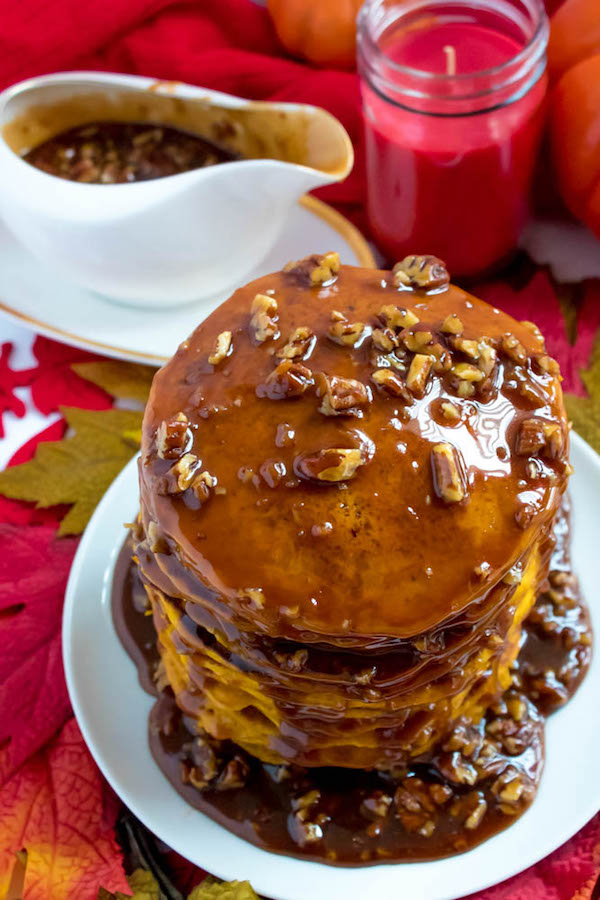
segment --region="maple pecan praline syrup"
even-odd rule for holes
[[[467,849],[514,821],[533,800],[543,765],[543,716],[569,699],[586,672],[591,644],[588,616],[569,567],[567,500],[569,434],[556,362],[547,355],[542,334],[451,285],[444,264],[432,257],[408,257],[388,272],[341,266],[336,253],[299,260],[242,288],[202,323],[155,378],[144,420],[140,474],[141,514],[132,534],[135,566],[127,570],[128,546],[115,582],[116,621],[129,646],[138,621],[137,651],[159,646],[154,681],[158,698],[150,723],[150,743],[157,762],[186,799],[237,833],[265,848],[343,865],[435,858]]]

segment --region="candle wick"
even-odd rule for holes
[[[446,73],[448,76],[452,76],[456,75],[456,50],[454,46],[450,45],[446,45],[443,47],[443,51],[446,57]]]

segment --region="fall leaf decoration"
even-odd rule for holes
[[[187,900],[259,900],[258,896],[247,881],[221,882],[209,876],[205,879],[188,895]],[[132,875],[127,878],[132,896],[119,892],[113,894],[101,888],[97,900],[163,900],[164,895],[152,873],[143,869],[136,869]]]
[[[38,365],[26,373],[29,377],[27,383],[31,385],[31,397],[36,408],[45,415],[57,410],[62,406],[75,406],[79,408],[99,410],[109,408],[112,404],[110,396],[102,387],[85,380],[73,370],[72,364],[93,360],[98,360],[98,356],[87,351],[61,344],[38,335],[33,344],[32,351]]]
[[[61,523],[59,529],[59,535],[78,534],[82,532],[98,503],[110,484],[139,447],[142,415],[140,411],[115,409],[96,411],[68,408],[61,410],[73,434],[62,441],[48,442],[39,445],[33,460],[0,472],[0,493],[10,498],[36,502],[37,507],[47,508],[60,504],[71,504],[71,508]]]
[[[100,387],[112,396],[117,398],[133,400],[145,405],[156,368],[144,365],[116,360],[96,360],[91,362],[75,363],[71,367],[76,374]]]
[[[569,417],[573,424],[574,429],[600,454],[600,334],[598,334],[587,369],[581,371],[580,374],[588,393],[588,397],[582,397],[571,394],[565,394],[565,401]]]
[[[3,413],[10,412],[21,419],[25,415],[26,408],[22,400],[15,395],[14,388],[28,383],[27,373],[10,368],[10,358],[12,351],[12,345],[9,341],[1,345],[0,352],[0,438],[4,438]]]
[[[87,749],[74,719],[70,719],[56,738],[41,752],[35,755],[12,776],[0,791],[0,897],[5,897],[9,886],[20,879],[25,864],[23,897],[28,900],[96,900],[100,883],[112,891],[129,891],[123,871],[121,853],[114,836],[114,812],[110,814],[104,802],[106,790],[100,774]],[[21,853],[24,847],[27,852],[26,861]]]
[[[57,540],[54,526],[18,526],[0,524],[0,689],[0,787],[31,756],[43,747],[72,714],[63,672],[61,653],[61,618],[64,593],[77,542],[71,538]]]

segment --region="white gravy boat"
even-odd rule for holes
[[[268,253],[281,232],[291,207],[305,191],[346,178],[353,165],[353,149],[347,132],[333,116],[318,107],[285,103],[255,102],[189,85],[115,74],[76,72],[39,77],[16,84],[0,94],[0,212],[7,225],[33,253],[80,285],[131,305],[164,307],[209,297],[236,284]],[[148,122],[174,126],[202,135],[242,155],[244,159],[142,182],[100,185],[71,182],[46,173],[20,159],[24,152],[65,129],[96,120]]]

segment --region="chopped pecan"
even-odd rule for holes
[[[224,766],[215,784],[215,788],[220,791],[238,789],[244,786],[250,771],[250,767],[246,759],[237,753]]]
[[[415,353],[426,352],[424,348],[433,343],[433,333],[427,329],[411,330],[405,329],[401,335],[402,341],[408,350]]]
[[[298,673],[304,668],[308,659],[308,651],[304,648],[291,654],[287,654],[275,652],[274,656],[281,667],[291,672]]]
[[[428,290],[444,288],[449,284],[449,275],[444,262],[433,256],[407,256],[393,267],[392,271],[394,287],[407,287]]]
[[[311,354],[316,342],[316,338],[311,330],[306,327],[297,327],[288,339],[287,343],[277,351],[277,357],[287,359],[294,359],[299,357],[306,360]]]
[[[543,427],[544,423],[541,419],[534,418],[530,418],[522,421],[519,427],[516,443],[516,454],[522,456],[530,456],[540,451],[544,446],[546,441]]]
[[[487,809],[487,804],[483,792],[479,791],[472,791],[456,799],[450,809],[451,815],[462,820],[465,828],[469,830],[474,830],[480,825]]]
[[[497,360],[497,350],[486,340],[479,341],[479,349],[480,353],[478,361],[478,366],[488,378],[492,373],[495,367]]]
[[[301,260],[288,262],[284,267],[283,271],[312,286],[327,285],[335,279],[340,270],[340,261],[338,252],[329,252],[325,254],[314,254]]]
[[[156,437],[157,452],[159,457],[163,459],[176,459],[182,456],[188,447],[191,437],[191,432],[189,429],[189,421],[183,412],[179,412],[174,419],[162,421],[158,429]]]
[[[463,328],[463,324],[459,317],[454,314],[450,314],[445,319],[441,327],[441,332],[449,334],[458,335],[462,334]]]
[[[375,347],[380,350],[386,353],[390,352],[399,346],[399,340],[395,332],[389,327],[384,328],[377,328],[372,331],[372,340]]]
[[[208,472],[204,471],[195,476],[190,485],[190,487],[194,492],[202,504],[210,497],[211,488],[216,490],[217,479]]]
[[[314,453],[307,453],[297,456],[294,461],[294,470],[299,477],[318,483],[339,482],[351,479],[355,474],[358,468],[366,462],[360,449],[332,448],[318,451]]]
[[[413,775],[403,779],[394,795],[394,802],[396,806],[398,815],[405,829],[410,832],[416,832],[429,837],[435,829],[436,805],[422,780]]]
[[[438,758],[437,766],[442,775],[448,780],[456,784],[466,784],[472,786],[477,780],[477,771],[473,765],[458,751],[442,753]]]
[[[217,336],[213,350],[211,354],[208,358],[208,362],[213,366],[217,365],[230,354],[232,347],[232,331],[223,331]]]
[[[328,337],[335,343],[345,346],[358,347],[371,332],[371,327],[361,322],[349,322],[344,315],[335,311],[332,315],[332,323],[328,330]]]
[[[503,336],[501,342],[501,349],[504,355],[513,361],[519,364],[525,363],[527,359],[527,352],[523,346],[514,335],[508,333]]]
[[[548,355],[546,354],[541,354],[533,357],[533,362],[536,369],[545,374],[549,374],[560,378],[560,367],[557,361]]]
[[[450,401],[441,401],[440,407],[443,417],[450,422],[458,422],[461,417],[460,409],[455,404]]]
[[[431,450],[431,460],[434,489],[438,497],[448,504],[462,501],[466,496],[466,486],[462,461],[459,451],[448,443],[438,443]]]
[[[466,399],[474,396],[476,388],[474,383],[467,381],[459,381],[457,389],[457,395],[462,399]]]
[[[300,363],[296,363],[289,359],[283,359],[267,377],[264,383],[257,386],[256,393],[259,398],[267,398],[271,400],[279,400],[297,398],[304,394],[314,383],[311,370]]]
[[[278,306],[274,297],[264,294],[256,294],[251,306],[251,313],[250,324],[255,340],[260,343],[269,338],[275,339],[278,335],[277,324],[277,312]]]
[[[451,346],[456,350],[475,360],[479,359],[480,353],[480,349],[479,342],[472,339],[467,339],[459,336],[450,340]]]
[[[381,790],[375,790],[370,794],[364,798],[361,804],[361,812],[367,817],[372,817],[383,818],[387,815],[392,802],[392,797],[388,794]]]
[[[152,520],[149,520],[147,527],[147,539],[149,547],[152,553],[169,553],[169,548],[166,539],[158,524]]]
[[[190,487],[194,479],[197,475],[201,462],[194,453],[187,452],[171,467],[164,481],[164,493],[173,494],[182,493]]]
[[[241,599],[247,601],[250,607],[255,610],[260,610],[264,608],[265,604],[265,597],[261,588],[246,588],[238,593]]]
[[[477,367],[469,363],[462,362],[453,365],[451,371],[460,381],[465,381],[475,383],[482,381],[485,377],[483,372]]]
[[[412,359],[408,373],[406,383],[407,388],[416,396],[421,396],[425,391],[426,386],[433,363],[432,357],[425,354],[416,354]]]
[[[516,454],[522,456],[534,456],[539,454],[553,459],[558,457],[562,453],[564,444],[562,429],[558,423],[549,422],[539,418],[530,418],[522,421],[519,427],[516,443]]]
[[[356,415],[360,413],[359,408],[371,402],[372,396],[369,388],[361,382],[353,379],[321,374],[318,378],[318,385],[319,395],[323,397],[319,410],[325,416],[347,415]]]
[[[385,306],[380,310],[379,317],[385,324],[389,328],[396,330],[407,328],[419,323],[419,318],[412,310],[391,304]]]
[[[413,399],[412,395],[396,372],[389,368],[382,368],[376,370],[371,376],[373,381],[380,387],[388,393],[393,396],[401,399],[408,404],[412,403]]]

